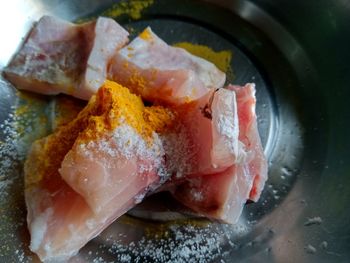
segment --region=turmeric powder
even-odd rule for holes
[[[49,178],[59,178],[58,170],[64,157],[72,147],[80,132],[87,128],[89,116],[97,113],[97,108],[95,103],[96,97],[93,96],[86,107],[82,110],[74,120],[65,125],[59,126],[55,133],[34,142],[28,155],[24,166],[25,178],[25,184],[26,188],[30,187],[39,183],[47,184],[50,182]],[[49,184],[53,187],[59,187],[59,185],[55,186],[53,181]]]
[[[98,116],[94,116],[90,118],[90,122],[83,135],[78,136],[81,139],[95,139],[101,136],[108,130],[113,130],[123,122],[126,123],[132,127],[142,136],[147,140],[151,139],[153,131],[161,132],[165,127],[169,126],[173,118],[172,112],[170,110],[160,106],[145,107],[140,97],[129,92],[129,89],[122,86],[117,83],[110,81],[106,81],[104,86],[98,91],[96,104],[97,103],[101,109],[102,114]]]
[[[232,52],[229,50],[215,51],[209,47],[208,47],[204,45],[193,44],[188,42],[181,42],[174,44],[175,47],[179,47],[184,49],[188,51],[190,53],[196,56],[198,56],[207,60],[211,62],[217,66],[220,70],[227,73],[230,69],[230,65],[232,57]]]
[[[147,125],[151,131],[154,131],[161,134],[169,130],[174,124],[175,118],[176,120],[176,116],[175,112],[161,106],[153,106],[149,107],[145,107],[144,111],[143,112],[143,117],[146,122],[149,125]]]
[[[139,36],[140,38],[146,41],[151,40],[152,38],[151,32],[150,32],[149,28],[146,28]]]
[[[138,0],[134,0],[132,1],[121,1],[110,8],[104,12],[103,13],[104,16],[117,17],[123,15],[127,15],[136,20],[141,18],[141,15],[142,11],[150,6],[154,3],[154,0],[141,0],[143,1]]]
[[[93,140],[97,140],[120,125],[125,123],[132,127],[147,141],[151,144],[153,132],[163,132],[171,126],[174,119],[174,115],[171,110],[160,106],[145,107],[140,97],[130,93],[129,89],[111,81],[106,81],[105,83],[91,99],[88,104],[78,115],[74,120],[57,128],[56,132],[46,137],[35,142],[25,164],[26,182],[26,187],[40,183],[49,183],[54,187],[52,183],[49,179],[52,175],[56,175],[65,156],[75,143],[84,143]]]
[[[127,83],[127,86],[131,89],[137,94],[145,94],[146,88],[149,81],[149,80],[142,76],[141,75],[135,68],[130,67],[129,69],[131,72],[130,76]]]
[[[124,15],[129,17],[132,19],[137,20],[141,18],[142,16],[142,12],[146,9],[150,7],[154,2],[154,0],[136,0],[128,1],[122,0],[124,1],[120,1],[101,13],[100,15],[103,16],[116,18]],[[89,21],[97,17],[95,16],[87,16],[89,17],[82,18],[76,21],[77,23],[81,23]]]

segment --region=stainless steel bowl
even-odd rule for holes
[[[213,1],[157,0],[142,10],[142,16],[136,19],[125,14],[115,18],[118,22],[133,29],[134,34],[149,24],[163,38],[170,43],[185,41],[203,44],[217,50],[226,49],[233,51],[232,67],[235,78],[230,80],[239,84],[254,81],[257,85],[259,129],[269,162],[269,178],[262,197],[258,203],[246,205],[240,221],[236,226],[221,225],[198,219],[189,219],[169,210],[171,201],[148,200],[150,206],[137,208],[129,215],[118,220],[99,236],[88,244],[72,262],[165,262],[350,262],[350,164],[347,159],[350,155],[349,131],[350,109],[348,105],[350,76],[350,2],[345,0],[322,1],[274,1],[268,0],[246,1]],[[7,82],[1,79],[0,84],[0,167],[0,262],[22,262],[38,260],[28,249],[29,234],[26,229],[21,166],[27,148],[31,141],[49,132],[50,124],[39,121],[51,114],[53,98],[38,96],[19,96]],[[23,1],[13,0],[6,3],[0,11],[0,69],[6,65],[34,21],[46,14],[58,16],[72,21],[101,14],[109,7],[120,1],[34,0]],[[10,112],[29,106],[28,118],[19,120]]]

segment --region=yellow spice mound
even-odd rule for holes
[[[65,156],[75,143],[82,143],[92,140],[97,140],[123,123],[131,126],[147,141],[151,144],[153,132],[161,133],[167,130],[171,126],[174,119],[174,114],[169,109],[159,106],[154,106],[146,107],[139,96],[130,93],[129,89],[111,81],[106,81],[104,85],[99,89],[96,95],[91,98],[88,104],[78,115],[75,119],[68,123],[59,127],[56,132],[34,143],[26,161],[25,167],[26,179],[26,187],[40,182],[51,175],[56,174]]]

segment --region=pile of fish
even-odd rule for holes
[[[16,88],[49,95],[64,93],[90,102],[71,122],[57,128],[54,133],[33,143],[25,164],[25,197],[28,211],[27,220],[31,238],[30,249],[38,255],[42,261],[65,261],[77,253],[86,243],[97,235],[117,218],[139,203],[147,195],[160,191],[169,191],[174,198],[201,216],[227,223],[236,223],[247,200],[257,201],[267,179],[267,165],[257,128],[255,109],[255,85],[236,86],[230,85],[224,87],[226,75],[210,62],[190,54],[183,49],[170,46],[162,40],[149,27],[129,43],[128,32],[112,19],[100,17],[95,21],[78,25],[45,15],[37,23],[29,34],[23,45],[3,72],[5,76]],[[108,129],[99,126],[107,122]],[[143,101],[147,101],[151,106],[145,106]],[[160,122],[149,121],[153,118]]]

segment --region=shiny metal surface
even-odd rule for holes
[[[102,262],[121,261],[122,257],[135,261],[140,251],[124,244],[138,243],[145,237],[157,239],[148,232],[161,233],[170,232],[166,239],[175,239],[176,233],[187,231],[188,236],[199,234],[215,238],[219,251],[201,254],[202,261],[225,262],[350,262],[350,204],[350,165],[347,159],[350,154],[349,126],[350,112],[347,102],[350,92],[348,85],[350,78],[350,53],[348,49],[350,42],[350,2],[340,0],[320,1],[316,6],[304,1],[274,1],[268,0],[246,1],[163,1],[159,0],[143,11],[142,19],[135,21],[126,16],[120,16],[116,20],[137,32],[147,25],[151,25],[155,32],[170,43],[186,41],[207,45],[217,50],[226,49],[233,51],[232,67],[235,77],[232,82],[240,84],[250,81],[257,82],[259,129],[270,162],[269,179],[259,203],[246,205],[240,222],[234,227],[212,223],[208,225],[199,220],[194,225],[197,232],[188,234],[187,221],[151,221],[141,217],[159,218],[179,216],[169,211],[169,201],[153,202],[147,208],[141,207],[133,211],[136,218],[128,216],[120,219],[85,247],[72,262],[91,262],[96,259]],[[0,31],[3,37],[0,43],[0,67],[5,66],[34,21],[44,14],[53,14],[71,21],[90,15],[97,15],[116,1],[54,1],[32,0],[28,1],[12,0],[0,12]],[[0,173],[0,262],[32,261],[36,259],[28,250],[28,236],[25,223],[25,210],[22,191],[21,164],[24,154],[24,150],[13,155],[11,166],[0,160],[3,172],[7,166],[8,174]],[[52,111],[49,97],[36,96],[30,100],[33,113],[25,126],[32,127],[17,140],[22,142],[23,150],[35,138],[49,132],[50,128],[38,121]],[[26,98],[17,96],[13,89],[1,79],[0,86],[0,123],[4,124],[13,106],[26,104]],[[168,254],[184,248],[176,242],[169,250]],[[0,133],[0,140],[4,141],[8,134],[3,127]],[[156,261],[148,254],[139,260]],[[3,184],[12,177],[16,178],[12,184]],[[309,218],[321,218],[314,224],[310,223]],[[163,247],[154,241],[153,249]],[[7,160],[3,151],[1,160]],[[218,250],[216,246],[209,248]],[[119,246],[115,246],[116,239]]]

